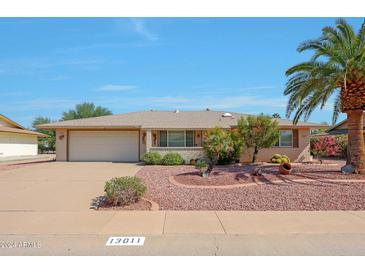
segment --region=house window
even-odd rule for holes
[[[160,131],[160,147],[167,147],[167,131]]]
[[[160,147],[194,147],[195,145],[195,136],[194,131],[160,131]]]
[[[194,141],[194,131],[186,131],[186,147],[193,147],[195,146]]]
[[[168,146],[171,147],[184,147],[185,145],[185,132],[183,131],[168,131]]]
[[[291,130],[280,130],[279,140],[276,146],[281,147],[293,147],[293,131]]]

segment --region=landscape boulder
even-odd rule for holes
[[[341,172],[344,174],[350,174],[355,173],[355,167],[353,165],[349,164],[346,165],[341,168]]]

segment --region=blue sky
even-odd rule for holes
[[[287,98],[282,95],[286,80],[284,73],[287,68],[307,58],[308,54],[299,54],[296,50],[299,43],[305,40],[318,37],[323,26],[334,24],[335,18],[1,18],[0,23],[0,112],[29,128],[35,116],[46,116],[52,119],[59,119],[63,112],[82,102],[93,102],[108,108],[115,113],[153,109],[170,110],[168,109],[195,110],[210,108],[216,110],[236,111],[253,114],[262,112],[270,114],[277,112],[284,118]],[[330,104],[322,110],[315,111],[310,120],[316,122],[331,121],[332,105]],[[347,19],[357,30],[361,24],[362,18]]]

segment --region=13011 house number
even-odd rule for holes
[[[106,243],[106,246],[140,246],[144,245],[145,237],[131,236],[127,237],[109,237],[109,238]]]

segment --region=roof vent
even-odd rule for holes
[[[221,116],[226,117],[232,117],[232,114],[230,113],[225,113]]]
[[[179,113],[179,110],[177,109],[173,112],[175,113]]]

